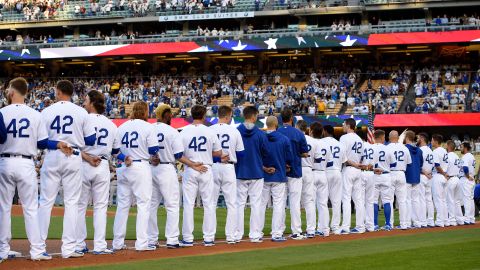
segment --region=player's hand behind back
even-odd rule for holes
[[[66,143],[61,141],[57,144],[57,148],[63,153],[67,156],[69,156],[73,154],[73,148]]]
[[[198,162],[194,162],[191,167],[196,171],[202,173],[206,173],[208,171],[208,167],[204,166],[203,164]]]

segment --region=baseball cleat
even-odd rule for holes
[[[48,253],[45,252],[39,255],[40,256],[32,257],[31,260],[34,261],[45,261],[53,259],[51,258],[53,257],[48,254]]]
[[[410,228],[406,227],[396,226],[395,229],[398,230],[407,230]]]
[[[376,232],[381,230],[382,229],[378,226],[380,225],[375,225],[374,228],[375,233]]]
[[[101,251],[95,251],[95,250],[91,253],[94,255],[109,255],[114,254],[114,251],[110,249],[105,249]]]
[[[143,249],[137,249],[135,250],[141,252],[144,251],[154,251],[156,250],[156,246],[154,245],[147,245],[147,247]]]
[[[335,230],[333,231],[334,235],[341,235],[342,231],[341,229],[337,229],[339,230]]]
[[[289,236],[291,237],[290,238],[293,240],[305,240],[306,238],[307,237],[302,234],[293,234]]]
[[[182,240],[180,243],[180,246],[183,247],[193,247],[193,241],[191,242],[186,241]]]
[[[382,230],[388,231],[392,231],[392,227],[389,225],[384,225],[386,226],[382,227]]]
[[[8,253],[8,258],[10,259],[20,257],[23,255],[19,252],[10,250]]]
[[[260,238],[251,238],[250,241],[252,243],[262,243],[263,242],[263,238],[259,237]]]
[[[366,232],[362,230],[358,230],[357,228],[355,228],[351,230],[350,233],[355,234],[362,234]]]
[[[228,245],[229,244],[235,244],[238,242],[235,240],[231,239],[226,241]]]
[[[156,248],[160,248],[161,247],[159,242],[158,241],[150,244],[148,244],[149,246],[152,245],[156,247]]]
[[[122,250],[126,250],[127,248],[126,244],[125,246],[124,244],[123,246],[119,248],[115,248],[115,247],[112,249],[114,252]]]
[[[347,235],[351,233],[349,232],[351,231],[347,230],[342,229],[340,233],[340,234],[345,235]]]
[[[176,249],[180,248],[180,245],[178,244],[166,244],[167,249]]]
[[[243,240],[239,239],[235,239],[235,241],[234,239],[235,243],[239,243]]]
[[[89,252],[89,251],[88,247],[84,247],[83,249],[75,250],[78,252],[84,253],[85,254]]]
[[[203,243],[205,247],[208,247],[215,246],[215,245],[214,241],[204,241]]]
[[[0,258],[0,263],[1,263],[7,259]]]
[[[314,234],[309,233],[311,234],[307,233],[306,236],[309,240],[310,239],[315,238],[315,234],[313,233]]]
[[[66,256],[61,256],[65,259],[70,258],[79,258],[84,257],[84,253],[83,253],[79,251],[76,251]]]
[[[284,242],[288,240],[284,237],[282,236],[281,236],[279,237],[272,237],[271,241],[274,242]]]

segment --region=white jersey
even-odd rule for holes
[[[447,168],[446,173],[449,177],[455,176],[455,177],[459,176],[460,172],[460,159],[458,155],[454,152],[449,152],[447,155],[447,160],[448,164]]]
[[[162,122],[158,122],[154,124],[156,132],[159,146],[158,158],[159,157],[161,163],[174,163],[176,159],[174,155],[178,154],[183,152],[183,145],[180,139],[179,132],[174,128]]]
[[[373,145],[372,144],[373,154],[374,168],[376,168],[380,169],[384,172],[390,172],[391,170],[391,164],[395,163],[396,160],[394,155],[390,148],[382,144],[377,143]]]
[[[120,142],[117,135],[117,127],[111,120],[104,116],[99,114],[95,114],[91,113],[93,114],[89,114],[89,119],[90,123],[94,126],[96,133],[96,142],[94,146],[86,146],[84,150],[87,154],[106,158],[110,160],[112,149],[120,149]]]
[[[240,133],[237,128],[231,125],[222,123],[220,124],[216,124],[210,127],[217,136],[220,142],[221,147],[224,154],[229,154],[229,161],[235,163],[237,162],[236,152],[244,151],[243,140]]]
[[[140,119],[136,119],[134,120],[129,120],[122,124],[118,129],[117,137],[121,144],[120,150],[125,156],[129,156],[133,160],[149,160],[151,155],[149,153],[149,148],[158,146],[157,134],[155,129],[152,124]]]
[[[304,158],[301,159],[302,168],[303,167],[308,167],[313,168],[313,165],[316,158],[319,158],[320,154],[318,150],[318,145],[317,140],[307,135],[305,135],[306,140],[308,149],[308,157]]]
[[[3,144],[0,144],[0,154],[7,154],[31,156],[37,155],[37,142],[48,139],[47,131],[41,117],[40,113],[24,104],[12,104],[1,109],[0,110],[3,116],[5,125],[7,130],[7,142]]]
[[[395,158],[395,162],[393,162],[393,163],[397,164],[390,169],[393,171],[406,171],[406,169],[407,165],[412,163],[410,152],[406,146],[400,143],[391,143],[387,146],[393,154]]]
[[[222,150],[220,142],[216,134],[209,128],[202,124],[198,124],[196,125],[192,124],[185,127],[180,134],[180,136],[183,146],[184,151],[184,155],[189,159],[194,162],[199,162],[206,165],[212,165],[213,159],[212,152]]]
[[[362,156],[363,152],[363,142],[359,136],[357,134],[353,133],[348,133],[342,136],[341,135],[340,141],[344,146],[347,159],[348,160],[356,163],[360,163],[361,161]]]
[[[434,158],[433,151],[427,146],[423,146],[419,148],[422,150],[423,160],[423,162],[422,171],[426,173],[426,174],[430,174],[432,171],[435,165],[434,164]]]
[[[466,176],[465,175],[463,168],[463,167],[467,167],[470,176],[474,176],[475,175],[475,171],[476,161],[474,156],[470,153],[466,153],[462,158],[461,161],[461,165],[460,176],[462,177]]]
[[[60,101],[46,108],[41,112],[41,116],[46,126],[48,134],[49,140],[65,142],[71,146],[83,149],[85,145],[85,138],[95,134],[94,126],[89,121],[89,116],[86,110],[70,102],[64,101]]]
[[[315,157],[316,161],[313,166],[313,169],[316,170],[322,171],[326,170],[327,166],[327,160],[331,160],[332,156],[329,145],[325,142],[325,139],[315,139],[317,146],[317,152],[321,153],[319,158]]]
[[[433,159],[434,165],[438,164],[442,169],[444,171],[446,171],[448,164],[448,155],[446,150],[442,147],[437,147],[437,148],[433,150]],[[437,173],[437,171],[438,170],[434,169],[434,172]]]
[[[330,157],[327,161],[327,165],[326,170],[341,170],[343,165],[347,160],[344,147],[341,143],[332,137],[327,137],[323,139],[325,140],[324,141],[329,147]]]
[[[365,142],[363,146],[363,153],[361,161],[362,166],[363,165],[374,165],[374,158],[373,154],[374,150],[373,149],[373,145],[367,142]]]

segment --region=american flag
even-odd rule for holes
[[[374,112],[373,108],[372,103],[373,102],[369,101],[369,111],[368,120],[367,133],[367,137],[368,143],[373,144],[375,143],[374,136]]]

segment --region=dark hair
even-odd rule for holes
[[[298,122],[297,120],[296,126],[298,129],[305,133],[307,132],[308,128],[307,122],[304,120],[299,120]]]
[[[464,148],[468,151],[471,151],[471,144],[468,142],[463,142],[462,144]]]
[[[427,144],[429,141],[429,135],[427,133],[423,132],[422,132],[417,135],[422,138],[423,138],[423,139]]]
[[[281,116],[283,124],[284,123],[291,121],[293,117],[293,113],[291,109],[287,108],[285,108],[281,111]]]
[[[375,139],[378,139],[382,137],[383,136],[385,136],[385,131],[380,129],[376,129],[378,130],[375,130],[374,135]]]
[[[57,84],[56,88],[62,92],[64,94],[68,96],[72,96],[73,94],[74,89],[74,85],[68,80],[60,80]]]
[[[26,95],[28,92],[28,84],[26,80],[22,77],[18,77],[14,79],[12,79],[9,83],[9,87],[14,89],[23,96],[27,96]]]
[[[360,128],[357,128],[355,131],[356,134],[363,140],[367,140],[366,135],[365,137],[366,133]]]
[[[438,143],[441,144],[443,141],[443,136],[439,134],[433,134],[432,136],[432,140],[434,140]]]
[[[246,106],[243,111],[243,115],[245,119],[249,119],[254,116],[258,115],[258,111],[256,107],[252,106]]]
[[[204,106],[200,105],[196,105],[191,108],[191,114],[193,119],[196,120],[202,120],[205,116],[206,112],[206,108]]]
[[[313,138],[319,139],[322,138],[324,128],[320,122],[315,122],[310,125],[310,130]]]
[[[405,133],[405,137],[407,140],[407,137],[409,141],[414,142],[415,140],[415,132],[414,132],[410,130],[409,130]]]
[[[352,118],[347,118],[349,119],[345,119],[344,123],[348,126],[351,128],[349,129],[355,130],[356,125],[356,121]]]
[[[97,112],[99,114],[103,114],[105,111],[106,107],[105,102],[105,98],[103,94],[96,90],[92,90],[87,93],[87,95],[90,100],[90,102],[93,106]]]
[[[232,113],[232,108],[229,106],[223,105],[219,107],[218,112],[218,116],[219,118],[223,118]]]
[[[325,125],[323,128],[324,131],[329,135],[333,136],[334,134],[334,127],[330,125]]]

